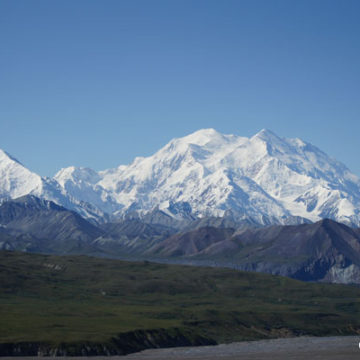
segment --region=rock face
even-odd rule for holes
[[[2,249],[63,254],[61,253],[91,253],[96,250],[90,242],[96,238],[102,235],[103,231],[98,228],[84,219],[76,213],[68,210],[50,201],[44,200],[31,195],[27,195],[14,200],[4,202],[0,207],[0,222],[4,235],[0,235],[0,243]]]
[[[140,256],[152,246],[174,234],[176,230],[170,227],[145,223],[137,219],[131,219],[129,220],[124,220],[114,223],[108,223],[103,225],[102,228],[104,234],[94,240],[92,244],[103,251],[109,256],[134,255]]]
[[[175,257],[179,256],[184,257],[192,256],[200,254],[210,248],[214,248],[225,240],[230,238],[234,232],[234,229],[209,227],[202,227],[195,230],[183,233],[178,233],[157,244],[148,251],[148,253],[168,257]]]
[[[147,252],[157,257],[174,258],[181,258],[193,263],[232,267],[241,270],[264,272],[286,276],[306,281],[323,281],[343,283],[360,283],[360,238],[359,231],[327,219],[313,224],[306,224],[294,226],[276,226],[254,229],[245,229],[234,231],[235,229],[206,227],[175,235],[157,244]]]
[[[27,169],[15,159],[5,152],[0,151],[0,198],[14,198],[30,194],[49,200],[74,211],[91,220],[101,222],[131,217],[144,219],[148,222],[170,226],[171,222],[181,223],[204,217],[225,217],[232,220],[260,225],[283,224],[296,224],[328,218],[353,226],[360,226],[360,180],[342,164],[331,158],[314,146],[299,139],[283,139],[268,130],[263,130],[251,138],[221,134],[213,129],[204,129],[179,139],[172,140],[152,156],[144,158],[137,158],[129,165],[98,172],[88,168],[72,167],[61,169],[53,179],[43,178]]]

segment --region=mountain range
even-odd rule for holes
[[[32,172],[5,151],[0,151],[0,249],[55,254],[81,254],[128,259],[149,260],[211,266],[223,266],[237,269],[272,273],[308,281],[324,281],[360,284],[360,180],[343,165],[310,144],[298,139],[283,139],[266,129],[250,138],[221,134],[212,129],[204,129],[179,139],[174,139],[152,156],[145,158],[137,158],[129,165],[99,172],[86,168],[69,167],[61,170],[52,178],[46,178]]]
[[[74,211],[95,224],[122,219],[137,219],[152,218],[152,223],[167,225],[175,223],[184,225],[196,219],[212,217],[223,217],[235,222],[259,225],[299,224],[319,221],[327,218],[355,227],[360,226],[360,179],[339,162],[331,158],[314,146],[299,139],[282,139],[269,130],[262,130],[251,138],[221,134],[213,129],[203,129],[184,137],[172,140],[152,156],[136,158],[131,164],[98,172],[88,168],[70,167],[62,169],[52,178],[41,177],[28,169],[5,151],[0,151],[0,197],[3,201],[29,195],[53,201],[59,205]]]
[[[203,227],[190,231],[178,233],[160,242],[148,250],[147,254],[155,255],[159,258],[176,259],[186,259],[188,263],[196,265],[224,266],[241,270],[262,272],[291,277],[305,281],[322,281],[342,283],[360,283],[360,229],[354,229],[328,219],[311,224],[291,225],[284,226],[276,225],[267,227],[242,229]]]
[[[88,221],[83,218],[77,213],[69,210],[50,201],[38,198],[32,195],[28,195],[16,199],[4,202],[0,207],[0,249],[44,253],[69,254],[91,254],[97,250],[90,244],[93,239],[102,235],[103,231]]]
[[[134,260],[150,260],[158,262],[181,263],[203,266],[218,266],[250,271],[264,272],[291,277],[302,280],[360,284],[360,228],[355,229],[328,219],[309,224],[291,225],[276,225],[261,227],[250,227],[219,218],[205,218],[188,223],[186,227],[179,229],[163,225],[147,223],[139,219],[125,219],[96,226],[84,219],[76,213],[47,200],[40,199],[32,195],[27,196],[4,202],[0,207],[0,250],[12,250],[52,254],[78,254]]]

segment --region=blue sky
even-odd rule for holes
[[[136,156],[148,156],[175,137],[181,137],[198,129],[212,127],[223,133],[251,136],[265,127],[284,137],[299,137],[312,143],[347,165],[354,172],[360,176],[359,143],[360,121],[360,1],[304,0],[235,0],[168,0],[164,1],[154,0],[60,0],[0,0],[0,147],[16,157],[30,169],[43,175],[51,176],[59,169],[70,165],[91,167],[98,170],[129,163]]]

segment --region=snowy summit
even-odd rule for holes
[[[53,179],[45,179],[32,173],[4,152],[0,153],[0,196],[13,198],[29,193],[53,200],[61,205],[75,210],[88,217],[100,217],[105,213],[117,218],[136,211],[141,216],[155,209],[159,209],[171,216],[180,218],[189,214],[196,217],[213,216],[229,216],[237,220],[248,220],[260,224],[279,224],[309,220],[314,222],[325,217],[353,225],[360,225],[360,179],[349,171],[344,165],[331,158],[314,146],[299,139],[283,139],[268,130],[263,130],[250,138],[222,134],[213,129],[202,129],[182,138],[174,139],[150,157],[137,158],[129,165],[98,172],[87,168],[70,167],[59,171]]]

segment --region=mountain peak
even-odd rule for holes
[[[100,180],[100,177],[98,173],[92,169],[85,167],[81,167],[69,166],[71,167],[63,168],[60,170],[55,174],[54,179],[60,183],[63,187],[67,179],[72,179],[76,181],[84,181],[92,183],[95,183]]]
[[[5,151],[1,149],[0,150],[0,162],[7,161],[12,161],[22,166],[23,166],[20,161],[19,161],[14,157]]]
[[[297,139],[281,138],[269,129],[263,129],[251,138],[234,135],[224,135],[212,128],[205,128],[183,137],[172,140],[152,156],[137,159],[130,164],[97,173],[91,169],[73,166],[59,171],[51,183],[11,160],[7,153],[0,151],[0,197],[14,198],[30,193],[39,197],[49,199],[84,214],[89,217],[96,218],[105,212],[114,216],[123,216],[133,211],[138,211],[141,216],[163,203],[188,204],[194,217],[213,216],[226,216],[230,210],[234,219],[244,220],[246,217],[259,224],[282,223],[289,217],[304,218],[315,222],[325,217],[355,225],[360,225],[360,179],[351,173],[341,164],[332,160],[324,153],[312,146]],[[170,205],[164,209],[171,213]],[[178,210],[187,215],[185,209]]]
[[[212,128],[209,128],[205,129],[201,129],[190,134],[180,139],[187,141],[186,142],[188,143],[192,143],[200,146],[204,145],[209,142],[217,139],[218,140],[223,138],[223,135]]]
[[[272,131],[264,128],[252,137],[253,138],[259,138],[265,141],[272,141],[276,140],[277,141],[282,140],[279,136]]]
[[[196,134],[200,135],[209,136],[219,135],[220,133],[216,130],[213,128],[203,128],[198,130],[191,134]]]
[[[37,189],[40,189],[41,187],[42,180],[40,176],[32,172],[24,166],[16,159],[6,152],[0,149],[0,198],[14,198],[31,193]]]

